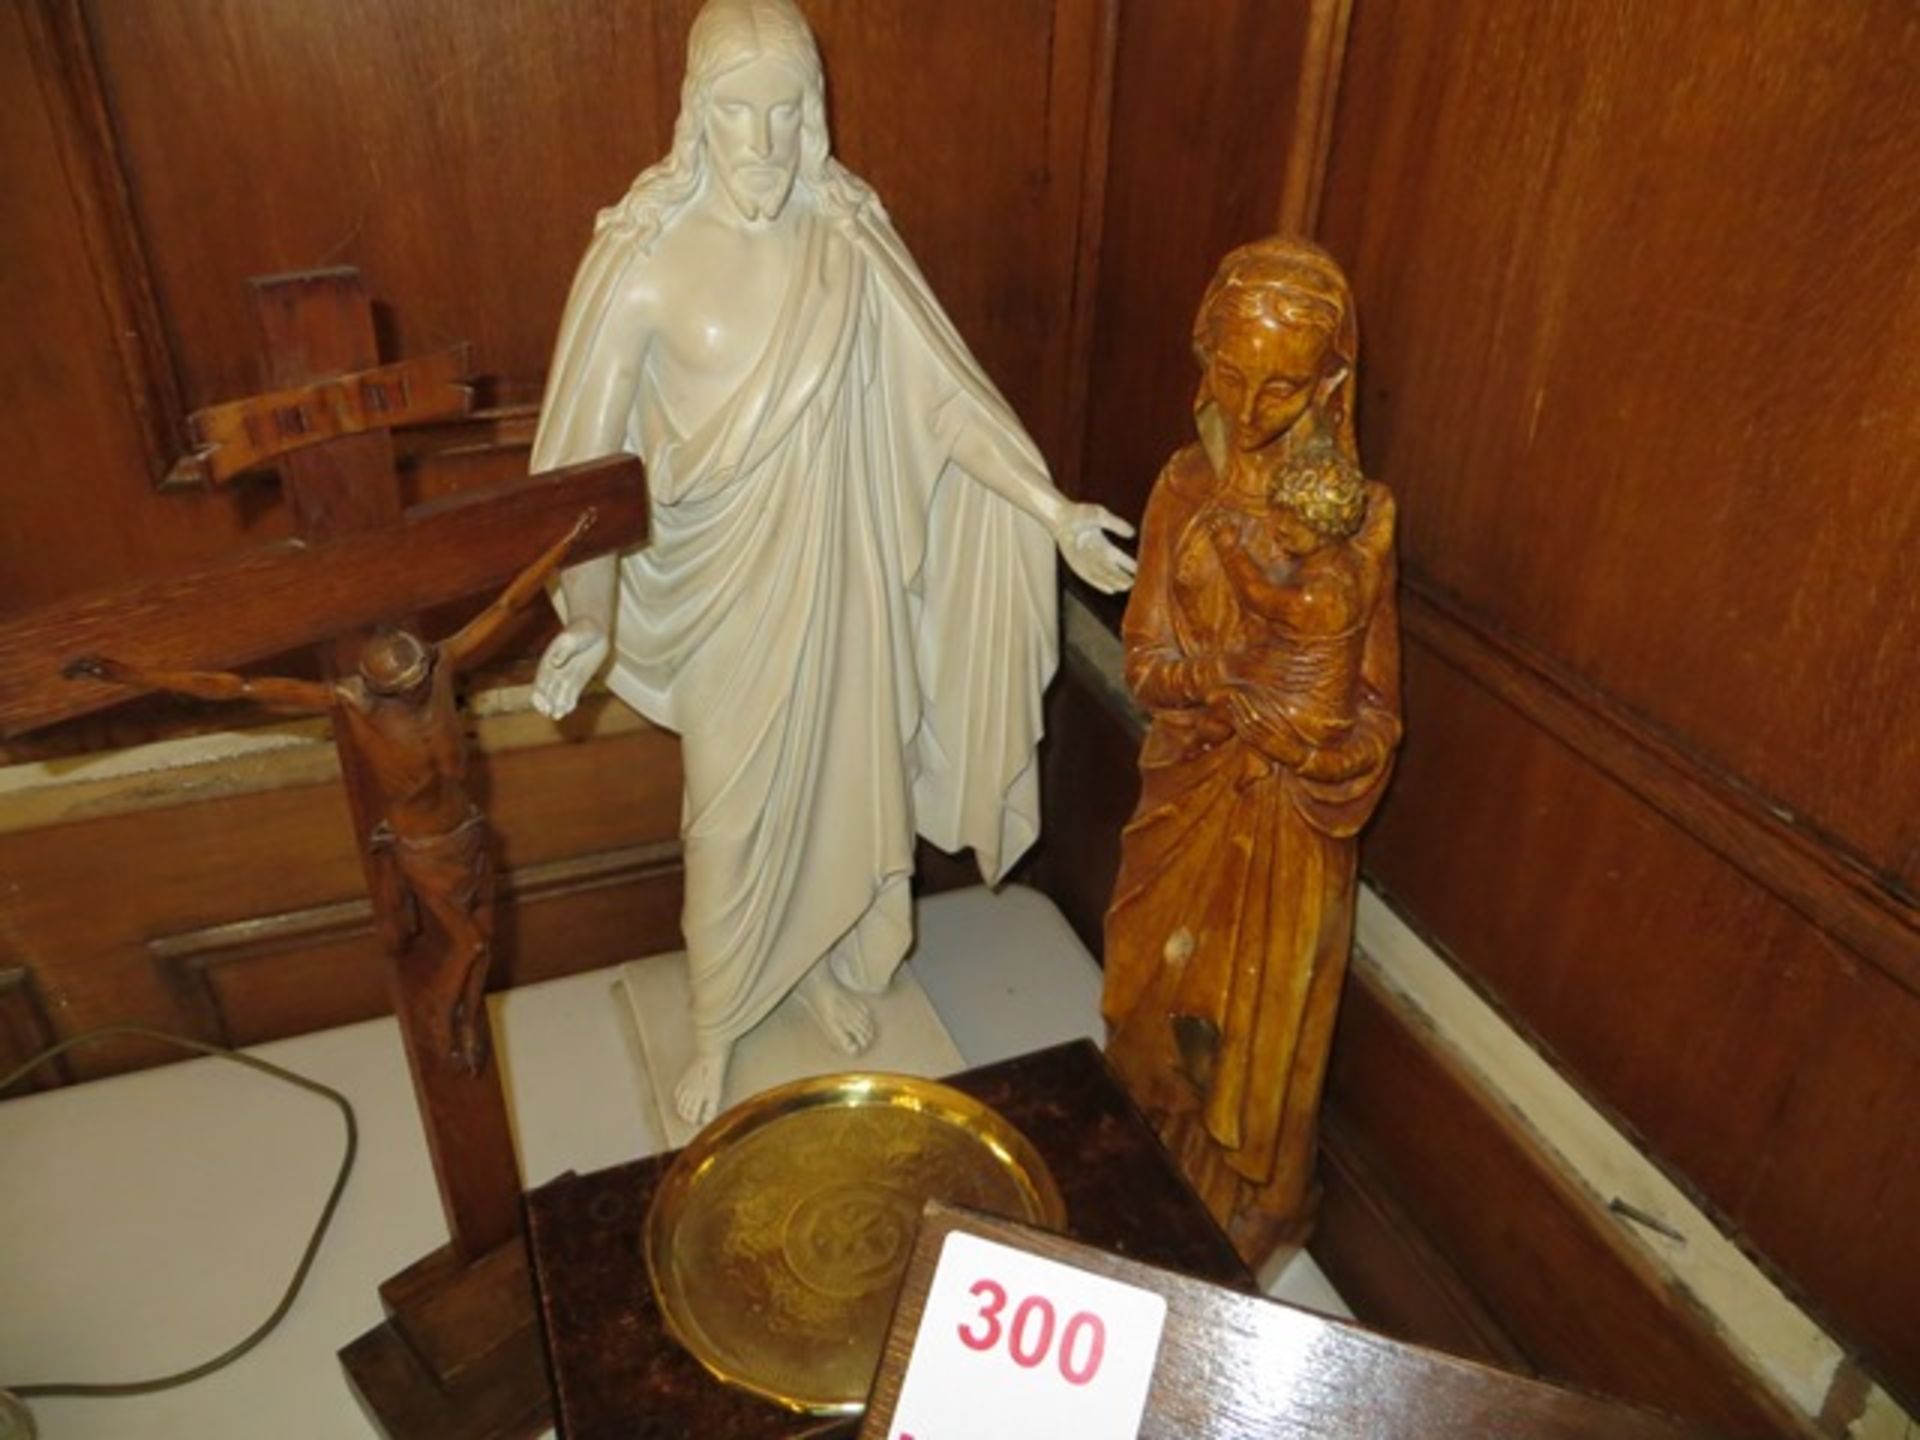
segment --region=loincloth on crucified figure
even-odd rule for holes
[[[447,832],[423,837],[398,836],[385,821],[376,827],[369,840],[374,851],[390,858],[398,871],[412,905],[440,926],[447,942],[435,973],[425,977],[427,990],[443,1008],[444,1056],[466,1074],[476,1074],[486,1063],[488,1043],[483,994],[490,962],[494,911],[494,876],[485,815],[471,807],[465,819]]]

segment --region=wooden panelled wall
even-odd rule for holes
[[[20,416],[0,532],[0,606],[19,605],[181,564],[283,530],[270,491],[156,493],[152,481],[179,468],[182,410],[254,390],[257,346],[244,283],[251,275],[353,263],[383,302],[387,347],[411,354],[470,339],[493,398],[506,407],[537,400],[560,310],[595,215],[668,147],[693,0],[567,0],[533,7],[452,0],[349,0],[313,5],[213,0],[155,7],[81,0],[7,0],[0,15],[0,152],[10,197],[0,267],[13,321],[0,336],[0,390]],[[808,6],[827,56],[837,148],[878,187],[931,281],[1058,466],[1073,462],[1067,400],[1082,194],[1091,126],[1105,117],[1104,6],[1097,0],[983,0],[907,7],[867,0]],[[425,478],[427,491],[469,481],[465,471]]]
[[[1920,135],[1911,86],[1920,68],[1920,19],[1903,3],[1724,3],[1363,0],[1356,8],[1320,230],[1352,268],[1365,329],[1362,447],[1402,497],[1409,735],[1403,773],[1369,846],[1369,866],[1398,904],[1889,1376],[1920,1392],[1920,1177],[1920,584]]]
[[[1365,458],[1401,494],[1407,579],[1409,744],[1365,863],[1402,909],[1893,1381],[1920,1390],[1920,922],[1920,731],[1905,714],[1920,678],[1920,485],[1915,485],[1920,145],[1905,94],[1920,38],[1902,0],[1702,0],[1206,0],[805,0],[828,60],[838,150],[875,183],[967,339],[1031,425],[1066,486],[1136,515],[1162,457],[1188,433],[1190,311],[1217,255],[1285,218],[1311,224],[1352,270],[1362,306]],[[155,488],[181,468],[183,410],[254,386],[246,276],[331,263],[363,268],[396,352],[474,340],[492,415],[410,446],[418,495],[517,469],[565,287],[596,211],[666,146],[691,0],[114,4],[99,0],[0,2],[0,164],[11,206],[0,232],[0,387],[13,428],[0,490],[0,609],[173,567],[283,532],[273,488]],[[0,837],[0,1059],[83,1025],[131,1015],[246,1041],[368,1012],[380,1002],[335,791],[321,773],[294,787],[137,809]],[[1511,1220],[1470,1171],[1505,1154],[1497,1126],[1452,1170],[1430,1141],[1467,1104],[1372,999],[1350,1008],[1331,1092],[1341,1152],[1329,1170],[1329,1238],[1394,1231],[1407,1242],[1395,1277],[1347,1275],[1408,1332],[1742,1422],[1712,1376],[1686,1394],[1684,1346],[1638,1368],[1580,1364],[1596,1333],[1555,1321],[1488,1237]],[[486,768],[519,896],[520,979],[671,940],[674,754],[662,737],[634,729],[560,745],[507,736]],[[1131,744],[1083,688],[1056,691],[1044,880],[1091,935],[1129,798]]]
[[[1196,155],[1169,139],[1241,77],[1183,85],[1177,60],[1120,45],[1106,247],[1096,322],[1160,347],[1163,363],[1096,353],[1088,402],[1087,489],[1135,512],[1159,461],[1185,435],[1186,325],[1206,268],[1145,195],[1145,173],[1179,167],[1172,185],[1224,197],[1209,255],[1293,204],[1353,274],[1361,311],[1363,457],[1402,499],[1408,736],[1401,772],[1363,855],[1373,882],[1911,1404],[1920,1397],[1920,820],[1920,407],[1920,129],[1911,106],[1920,24],[1902,3],[1671,6],[1659,0],[1352,0],[1324,170],[1312,172],[1299,86],[1271,85],[1263,140],[1237,134]],[[1712,1338],[1583,1225],[1516,1149],[1516,1142],[1376,993],[1350,1000],[1331,1083],[1328,1245],[1362,1304],[1439,1344],[1656,1399],[1743,1433],[1792,1423],[1742,1386]],[[1132,792],[1115,777],[1131,743],[1086,690],[1056,696],[1048,881],[1092,940]],[[1129,109],[1130,69],[1153,100]]]

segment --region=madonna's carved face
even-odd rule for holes
[[[802,78],[790,63],[776,56],[763,55],[720,76],[711,87],[706,112],[705,133],[713,174],[739,213],[750,222],[772,221],[782,212],[790,196],[800,162],[804,88]]]
[[[1207,380],[1210,392],[1228,424],[1233,447],[1246,453],[1262,449],[1289,431],[1311,407],[1328,362],[1331,337],[1325,326],[1263,309],[1250,311],[1236,306],[1235,312],[1218,317]]]

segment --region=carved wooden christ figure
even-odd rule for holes
[[[543,658],[534,704],[560,717],[604,664],[615,694],[683,739],[687,949],[696,1057],[675,1088],[678,1112],[696,1123],[715,1113],[731,1048],[795,988],[832,1042],[851,1054],[872,1038],[873,1018],[859,996],[884,991],[911,941],[909,886],[915,832],[948,850],[972,847],[988,880],[997,880],[1038,834],[1039,697],[1056,663],[1054,551],[1099,589],[1124,589],[1133,564],[1102,533],[1131,529],[1095,505],[1070,503],[1050,482],[1043,458],[943,313],[870,188],[831,157],[821,65],[805,19],[790,0],[709,0],[693,24],[675,146],[599,222],[566,309],[533,451],[535,469],[631,450],[647,464],[651,522],[647,548],[570,568],[561,587],[567,626]]]
[[[440,928],[446,944],[429,952],[452,960],[411,978],[427,995],[426,1012],[438,1031],[434,1049],[460,1073],[477,1076],[487,1061],[488,1032],[483,1009],[493,930],[493,873],[485,818],[466,788],[467,757],[455,686],[456,677],[479,661],[515,615],[534,599],[596,517],[591,509],[463,629],[434,645],[402,628],[375,630],[360,650],[356,675],[334,683],[216,672],[158,670],[129,666],[98,655],[79,658],[65,666],[66,674],[213,700],[252,700],[278,709],[327,714],[350,731],[378,802],[380,820],[365,843],[397,875],[403,908],[386,940],[404,971],[425,913]]]
[[[1352,424],[1356,329],[1349,287],[1335,263],[1307,241],[1277,236],[1230,253],[1204,296],[1193,333],[1203,377],[1195,409],[1200,442],[1177,452],[1158,478],[1143,522],[1139,576],[1123,625],[1129,683],[1152,719],[1141,757],[1142,800],[1124,833],[1121,868],[1106,926],[1105,1010],[1110,1057],[1241,1252],[1257,1265],[1280,1244],[1301,1242],[1311,1220],[1316,1119],[1333,1020],[1351,943],[1357,834],[1382,796],[1400,734],[1392,497],[1359,472]]]

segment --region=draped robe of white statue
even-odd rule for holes
[[[605,334],[638,242],[604,227],[577,273],[533,453],[535,471],[628,448],[646,463],[654,526],[648,547],[620,558],[610,688],[645,716],[683,736],[686,937],[698,1043],[730,1045],[765,1016],[824,954],[848,989],[883,989],[912,940],[908,890],[915,830],[946,850],[973,847],[985,878],[996,881],[1039,833],[1035,746],[1042,732],[1041,695],[1057,663],[1053,541],[1042,525],[950,463],[952,439],[965,424],[992,426],[1039,461],[1017,419],[966,350],[875,201],[848,218],[832,219],[802,205],[803,255],[760,360],[719,413],[690,430]],[[591,433],[610,386],[635,389],[624,438]]]

